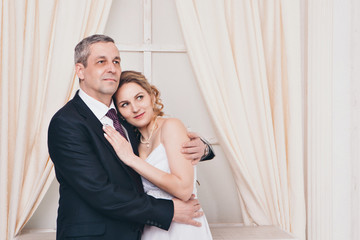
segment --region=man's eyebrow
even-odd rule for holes
[[[107,57],[100,55],[96,57],[96,59],[105,58]]]
[[[94,58],[97,60],[98,59],[106,59],[106,56],[100,55]],[[120,60],[122,59],[118,56],[117,56],[112,59],[114,60]]]

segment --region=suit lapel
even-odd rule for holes
[[[129,167],[120,160],[117,155],[115,151],[109,142],[105,139],[103,130],[102,129],[103,125],[102,124],[96,117],[90,109],[83,101],[79,96],[77,92],[73,99],[73,102],[80,115],[82,115],[90,128],[94,131],[101,141],[103,141],[109,150],[114,156],[122,166],[129,175],[134,179],[136,187],[143,192],[143,187],[139,176],[133,169]],[[131,143],[133,148],[136,141],[134,137],[134,133],[130,129],[126,128],[129,132],[128,132]],[[138,152],[136,146],[136,153]],[[131,139],[130,137],[131,134]],[[131,140],[133,139],[134,141]]]
[[[139,156],[138,149],[139,139],[134,130],[134,126],[131,125],[124,120],[123,121],[121,117],[119,117],[121,123],[125,128],[127,130],[128,136],[134,152],[137,156]],[[139,193],[140,192],[144,192],[144,190],[141,179],[138,173],[136,172],[131,168],[129,168],[130,170],[130,172],[134,178],[138,188]]]
[[[101,123],[96,117],[90,109],[83,101],[79,96],[77,92],[73,99],[73,102],[80,115],[82,115],[87,123],[90,127],[106,145],[109,149],[110,147],[114,155],[116,155],[115,151],[112,148],[111,144],[107,141],[103,135],[104,134],[102,128],[103,125]]]
[[[139,141],[139,137],[137,136],[137,132],[135,130],[134,126],[131,125],[120,117],[120,119],[119,117],[121,123],[125,128],[127,130],[130,141],[134,152],[137,156],[139,155],[138,150]]]

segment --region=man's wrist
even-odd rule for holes
[[[204,153],[202,157],[201,156],[201,160],[205,159],[208,155],[210,151],[209,145],[205,142],[204,141],[205,146]]]

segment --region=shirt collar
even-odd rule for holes
[[[99,120],[100,120],[105,116],[109,109],[113,108],[116,110],[113,100],[111,102],[110,107],[107,107],[106,105],[90,96],[87,94],[80,88],[79,92],[79,96],[85,103]]]

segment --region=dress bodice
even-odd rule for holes
[[[165,172],[170,173],[170,169],[166,153],[164,146],[160,143],[149,155],[146,159],[145,161],[152,165],[153,166]],[[172,195],[166,192],[159,188],[143,177],[142,176],[142,181],[144,188],[145,193],[152,196],[156,198],[168,199],[172,199],[173,197]],[[196,180],[196,169],[194,169],[194,188],[193,192],[196,196],[196,184],[195,186]]]
[[[195,220],[201,223],[201,227],[197,227],[190,225],[174,222],[172,222],[170,227],[167,231],[153,226],[145,226],[144,231],[141,238],[143,240],[174,240],[185,239],[208,240],[212,240],[211,232],[207,221],[205,215],[195,219]],[[160,145],[153,150],[147,158],[146,161],[150,164],[163,171],[170,173],[170,168],[169,166],[165,148],[161,143]],[[168,199],[172,199],[174,197],[166,192],[160,189],[149,181],[142,177],[143,186],[146,193],[156,198]],[[196,178],[196,170],[194,166],[194,188],[193,192],[196,196],[196,184],[195,186]]]

